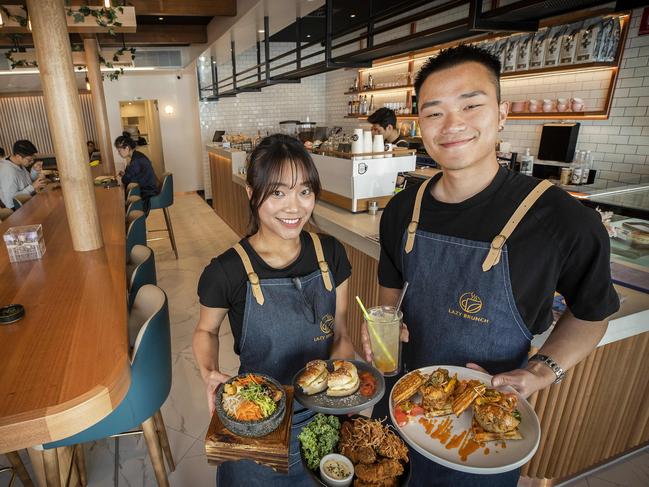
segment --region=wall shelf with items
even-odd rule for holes
[[[573,47],[573,58],[583,60],[575,44],[585,40],[595,42],[593,35],[587,32],[597,22],[617,25],[616,35],[617,45],[609,43],[606,61],[595,61],[565,64],[534,69],[501,72],[501,99],[523,105],[514,111],[510,110],[508,118],[514,120],[603,120],[609,117],[616,83],[628,33],[630,16],[629,12],[611,16],[604,13],[597,17],[580,16],[569,19],[570,24],[545,24],[542,29],[549,38],[553,29],[563,30]],[[416,72],[434,51],[413,53],[399,60],[390,60],[389,64],[360,69],[354,83],[356,89],[351,88],[344,94],[361,96],[367,93],[376,94],[374,100],[377,108],[387,104],[376,99],[377,95],[383,98],[391,90],[405,95],[405,112],[413,115],[399,115],[398,120],[412,120],[417,118],[416,100],[412,81]],[[505,37],[488,39],[486,48],[491,49],[493,44],[518,42],[526,34],[515,34]],[[591,59],[602,59],[601,50],[599,55],[590,53]],[[397,86],[381,86],[371,89],[367,88],[385,83]],[[538,100],[530,110],[530,100]],[[559,42],[559,49],[563,48],[564,40]],[[520,62],[515,55],[514,66]],[[357,118],[352,114],[346,118]],[[580,49],[587,45],[582,42]],[[530,53],[529,64],[533,60]]]

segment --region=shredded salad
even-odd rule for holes
[[[282,396],[282,392],[276,388],[273,384],[267,381],[262,377],[251,374],[235,379],[230,383],[225,385],[222,400],[223,409],[231,417],[241,421],[256,421],[264,419],[272,415],[277,410],[277,404]]]

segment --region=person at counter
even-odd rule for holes
[[[367,118],[368,123],[372,124],[371,131],[373,135],[383,135],[385,143],[389,143],[399,147],[408,148],[408,141],[402,137],[396,128],[397,124],[397,120],[395,112],[388,108],[384,107],[377,110]]]
[[[251,372],[269,375],[283,384],[290,384],[294,375],[308,362],[315,359],[354,358],[354,351],[346,330],[347,290],[351,267],[343,247],[335,238],[302,231],[312,214],[321,186],[316,167],[303,145],[293,137],[277,134],[264,138],[249,156],[246,187],[251,215],[251,234],[212,261],[202,273],[198,286],[198,293],[201,305],[200,316],[193,338],[193,350],[205,383],[210,414],[214,412],[216,388],[230,377],[220,371],[218,357],[220,327],[227,314],[234,339],[234,350],[240,357],[239,374]],[[310,486],[313,482],[301,463],[297,435],[304,426],[311,421],[314,413],[294,402],[290,445],[289,474],[282,474],[248,460],[224,462],[217,469],[217,486]]]
[[[149,205],[149,199],[158,193],[158,182],[151,161],[143,154],[136,150],[137,144],[128,132],[123,132],[122,136],[117,137],[114,144],[117,149],[119,154],[126,162],[126,168],[118,173],[125,188],[131,182],[139,183],[140,188],[140,192],[144,203],[145,211],[148,215]]]
[[[394,305],[405,280],[410,283],[404,302],[404,370],[439,364],[465,366],[493,374],[492,386],[512,386],[524,397],[561,380],[566,372],[591,353],[607,330],[607,317],[619,309],[619,299],[611,283],[609,239],[598,214],[555,186],[498,166],[495,150],[496,135],[504,127],[509,103],[501,102],[499,84],[500,62],[487,52],[469,45],[446,50],[426,62],[416,77],[415,89],[421,104],[419,115],[423,142],[429,154],[437,161],[442,171],[418,188],[409,188],[396,195],[386,207],[380,225],[381,252],[378,272],[381,304]],[[458,472],[439,465],[411,450],[412,486],[516,486],[520,472],[516,470],[496,475],[475,475]],[[564,295],[568,308],[536,355],[528,359],[531,339],[551,326],[554,290]],[[371,359],[371,349],[365,326],[362,331],[366,359]],[[376,417],[387,415],[387,394],[382,405],[374,409]]]
[[[5,207],[12,209],[14,208],[14,196],[21,194],[32,196],[46,185],[45,178],[42,177],[42,162],[35,162],[29,171],[26,167],[34,162],[34,156],[38,151],[32,142],[28,140],[19,140],[14,143],[12,150],[12,155],[0,162],[0,198]]]

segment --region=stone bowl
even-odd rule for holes
[[[243,374],[231,378],[225,383],[221,385],[217,391],[215,404],[217,415],[225,427],[231,432],[239,436],[255,438],[265,436],[274,431],[279,427],[283,420],[286,413],[286,394],[284,388],[274,379],[263,374],[253,374],[263,378],[283,392],[282,396],[274,413],[267,418],[257,421],[242,421],[230,417],[223,408],[222,403],[222,398],[225,384],[229,384],[238,378],[249,374]]]

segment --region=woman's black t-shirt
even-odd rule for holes
[[[612,285],[610,273],[610,241],[598,213],[582,204],[559,187],[551,187],[535,203],[507,241],[511,283],[517,307],[531,333],[538,334],[546,330],[552,322],[552,305],[555,291],[561,293],[574,316],[586,321],[601,321],[619,309],[619,299]],[[422,200],[419,230],[476,241],[489,242],[500,232],[518,206],[539,181],[501,167],[492,183],[480,193],[458,204],[445,203],[435,200],[428,189]],[[396,195],[388,204],[382,216],[380,229],[381,251],[379,266],[379,284],[389,288],[401,288],[403,283],[401,263],[402,239],[407,226],[411,219],[417,187],[410,187]],[[442,280],[431,284],[431,294],[437,285],[445,285]]]
[[[241,259],[234,249],[230,249],[212,260],[202,273],[198,286],[199,302],[204,306],[214,308],[227,308],[234,341],[235,353],[239,354],[239,344],[245,309],[247,285],[248,279]],[[319,268],[312,239],[306,231],[300,234],[301,248],[298,258],[290,265],[281,269],[271,267],[253,250],[246,237],[239,242],[246,251],[254,269],[260,279],[289,278],[306,276]],[[351,276],[351,267],[344,248],[341,243],[331,236],[319,235],[322,243],[323,251],[336,287]]]

